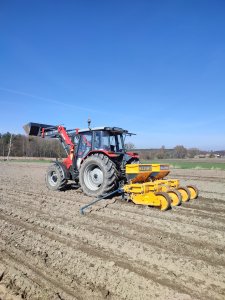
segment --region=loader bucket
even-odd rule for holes
[[[55,128],[55,126],[51,125],[42,124],[30,122],[30,123],[24,125],[23,127],[25,131],[28,135],[35,136],[41,136],[41,132],[42,128]]]

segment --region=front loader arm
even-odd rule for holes
[[[67,157],[64,161],[64,163],[67,169],[71,166],[73,161],[74,155],[74,151],[75,145],[71,139],[70,133],[76,134],[78,133],[78,129],[74,130],[66,130],[66,128],[60,125],[58,126],[49,125],[31,122],[27,124],[23,126],[24,129],[27,134],[31,136],[39,136],[43,138],[55,138],[59,139],[62,144],[64,149],[66,152],[68,156]]]
[[[72,141],[70,136],[69,136],[67,131],[66,130],[63,126],[58,126],[57,130],[61,138],[60,139],[63,146],[68,155],[66,159],[63,161],[67,169],[68,169],[72,166],[74,157],[74,153],[75,145]],[[69,153],[67,152],[67,148],[69,148]]]

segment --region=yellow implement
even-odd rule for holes
[[[157,182],[146,182],[141,184],[139,183],[130,184],[126,184],[123,188],[124,192],[130,195],[130,199],[136,204],[138,204],[150,206],[154,206],[159,207],[162,211],[166,210],[171,207],[171,200],[170,195],[166,193],[159,190],[162,189],[159,187]]]
[[[163,164],[126,164],[126,175],[128,183],[123,186],[124,192],[128,194],[130,199],[136,204],[151,206],[155,206],[159,208],[163,211],[166,210],[172,206],[176,206],[181,204],[181,202],[186,202],[190,199],[195,199],[198,195],[198,189],[194,186],[189,185],[185,187],[180,186],[179,180],[175,179],[164,179],[170,172],[169,165]]]
[[[126,173],[127,179],[133,183],[140,182],[153,181],[157,179],[161,179],[168,175],[170,173],[169,166],[170,165],[163,164],[165,165],[155,164],[127,164],[126,167]]]

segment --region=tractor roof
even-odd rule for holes
[[[93,131],[107,131],[117,133],[128,133],[128,131],[118,127],[96,127],[94,128],[89,129],[91,128],[80,129],[78,132],[80,132],[78,133]]]

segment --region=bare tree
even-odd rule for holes
[[[10,136],[9,145],[7,158],[7,162],[9,160],[10,152],[11,152],[12,140],[12,133]]]
[[[177,145],[174,149],[174,157],[177,158],[185,158],[187,154],[187,149],[182,145]]]
[[[193,158],[200,153],[200,150],[196,148],[191,148],[187,150],[187,154],[189,158]]]
[[[131,150],[135,148],[135,145],[133,143],[129,142],[130,143],[126,143],[125,146],[126,150]]]
[[[164,159],[166,155],[165,148],[165,146],[162,146],[156,154],[156,157],[159,159]]]

